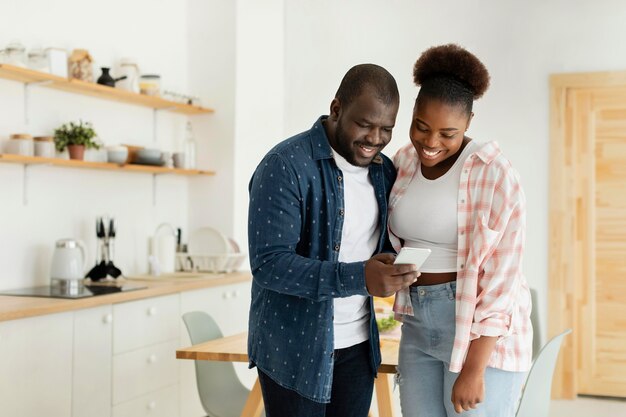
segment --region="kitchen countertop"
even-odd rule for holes
[[[12,296],[0,296],[0,322],[42,315],[64,312],[110,304],[113,304],[188,291],[251,281],[251,275],[249,271],[225,274],[197,274],[186,277],[182,273],[180,277],[167,277],[159,278],[146,275],[126,278],[121,283],[145,286],[145,289],[110,294],[78,299],[64,299]]]

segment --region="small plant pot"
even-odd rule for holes
[[[67,146],[68,150],[70,159],[77,160],[83,160],[84,158],[85,146],[83,145],[69,145]]]

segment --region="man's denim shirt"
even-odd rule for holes
[[[330,400],[333,364],[333,298],[357,295],[369,295],[366,287],[364,269],[365,262],[339,263],[338,258],[344,217],[344,199],[342,173],[335,164],[332,153],[322,122],[322,115],[311,129],[281,142],[266,155],[257,168],[249,184],[250,198],[248,228],[250,261],[253,276],[248,345],[250,367],[256,366],[280,385],[293,390],[305,397],[317,402],[326,403]],[[387,199],[396,175],[392,162],[380,153],[368,169],[379,206],[381,234],[376,251],[391,250],[386,233],[387,213]],[[380,363],[380,349],[372,299],[370,296],[370,326],[371,364],[375,372]]]

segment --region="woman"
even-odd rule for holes
[[[494,142],[480,144],[465,135],[473,116],[472,103],[488,89],[489,75],[483,64],[473,55],[459,46],[451,44],[430,48],[421,55],[414,66],[414,82],[421,87],[415,102],[410,133],[411,143],[399,150],[393,161],[399,173],[390,196],[389,230],[395,249],[405,246],[431,249],[432,253],[420,270],[422,276],[409,288],[397,293],[394,308],[397,317],[403,321],[398,372],[403,417],[449,417],[454,415],[506,417],[513,416],[531,360],[532,329],[530,322],[530,293],[521,269],[525,230],[525,198],[517,176]]]

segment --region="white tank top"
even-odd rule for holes
[[[397,203],[390,215],[389,224],[391,231],[397,236],[404,241],[404,246],[431,249],[431,254],[420,269],[421,272],[438,273],[456,271],[458,246],[458,227],[457,214],[458,204],[457,199],[461,173],[463,163],[476,147],[475,143],[471,140],[465,147],[453,166],[443,175],[437,179],[431,180],[424,177],[420,167],[415,174],[402,197]]]

